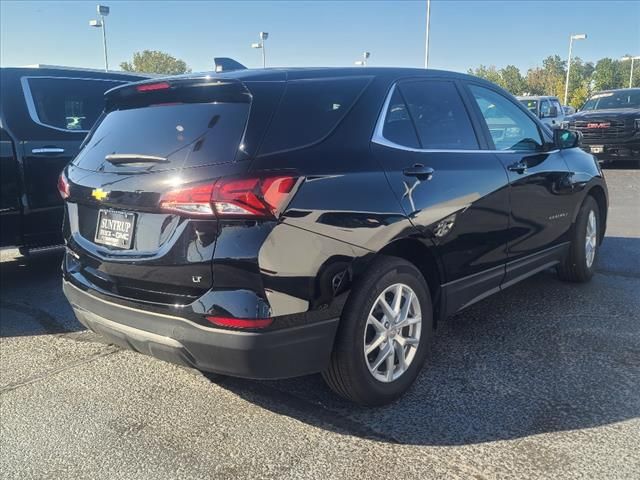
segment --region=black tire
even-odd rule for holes
[[[433,335],[433,308],[427,283],[417,268],[405,260],[394,257],[381,256],[375,260],[352,291],[343,312],[329,366],[322,374],[324,379],[331,389],[339,395],[358,404],[366,406],[377,406],[392,402],[404,393],[414,382],[430,350],[430,345]],[[385,383],[375,378],[368,368],[364,353],[365,331],[369,314],[378,296],[388,287],[401,282],[412,289],[420,305],[422,321],[420,337],[413,359],[406,370],[395,380]],[[394,345],[393,341],[389,341],[389,345]]]
[[[591,196],[587,196],[584,201],[578,214],[572,234],[572,238],[569,251],[563,262],[559,265],[557,269],[559,277],[565,281],[580,283],[589,281],[593,275],[598,256],[599,248],[601,241],[601,218],[599,206],[595,199]],[[590,212],[593,212],[596,222],[596,228],[597,232],[596,237],[595,256],[590,266],[587,261],[586,242],[587,226]]]

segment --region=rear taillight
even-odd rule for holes
[[[214,325],[226,327],[246,329],[259,329],[269,327],[273,322],[273,318],[249,319],[237,318],[231,317],[211,316],[207,316],[206,319]]]
[[[163,210],[167,210],[196,215],[213,215],[211,200],[214,184],[206,184],[193,187],[174,190],[167,193],[161,198],[160,206]]]
[[[70,187],[68,181],[63,171],[59,176],[58,180],[57,187],[60,194],[63,200],[68,198],[70,194]]]
[[[214,183],[170,191],[161,198],[160,207],[164,210],[196,215],[215,215],[219,217],[276,217],[293,190],[298,177],[286,176],[270,176],[268,177],[259,177],[227,179],[220,179]]]

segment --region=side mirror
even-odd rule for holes
[[[550,107],[549,117],[557,117],[558,115],[558,111],[557,107],[553,106]]]
[[[553,130],[553,138],[555,147],[559,149],[567,149],[576,147],[580,147],[582,137],[580,132],[576,132],[560,128]]]

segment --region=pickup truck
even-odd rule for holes
[[[605,163],[616,161],[622,161],[640,163],[640,87],[614,90],[602,91],[592,95],[578,112],[566,118],[562,127],[582,134],[582,149],[596,156],[600,162]]]
[[[558,98],[554,96],[518,96],[517,99],[529,110],[547,126],[552,129],[560,128],[565,116],[563,107],[562,107]]]

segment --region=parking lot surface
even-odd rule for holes
[[[1,478],[85,478],[89,479],[320,478],[343,479],[372,478],[561,478],[638,479],[640,464],[640,170],[606,169],[611,199],[609,226],[593,282],[586,285],[565,284],[547,271],[471,307],[439,327],[431,361],[407,395],[389,407],[374,409],[358,408],[334,396],[317,375],[272,383],[208,376],[105,344],[76,321],[60,290],[59,254],[41,254],[25,260],[12,251],[2,251],[0,313],[0,472]]]

